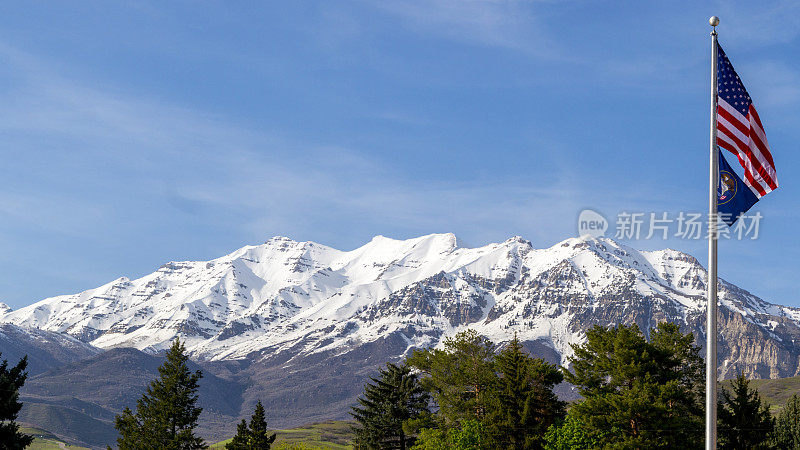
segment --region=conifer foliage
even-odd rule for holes
[[[770,440],[772,447],[781,450],[791,450],[800,449],[800,398],[795,393],[778,415],[773,433]]]
[[[525,351],[516,336],[496,357],[495,362],[498,376],[496,389],[498,404],[490,418],[490,427],[494,432],[495,442],[501,447],[516,450],[541,448],[541,440],[548,428],[565,415],[565,403],[559,400],[553,391],[553,386],[564,380],[559,368],[540,359],[533,358]]]
[[[15,421],[23,403],[19,402],[19,390],[23,385],[26,378],[27,356],[25,356],[14,366],[9,368],[7,359],[0,362],[0,449],[5,450],[23,449],[31,443],[33,438],[20,432],[18,425]]]
[[[147,449],[173,449],[187,450],[208,448],[203,440],[193,435],[202,409],[197,406],[199,381],[202,376],[201,371],[191,372],[187,364],[188,358],[183,344],[176,338],[166,355],[166,360],[159,368],[159,378],[151,382],[145,393],[137,402],[137,409],[134,414],[128,407],[116,417],[115,425],[120,435],[117,441],[120,450]]]
[[[589,439],[596,440],[605,448],[694,448],[701,445],[703,435],[702,382],[702,361],[692,335],[681,333],[677,325],[662,322],[651,334],[649,343],[636,325],[611,327],[594,327],[588,331],[584,345],[572,345],[576,355],[571,358],[572,371],[565,373],[566,380],[577,386],[585,400],[575,404],[570,411],[583,425]]]
[[[718,405],[718,432],[720,448],[724,450],[733,449],[764,449],[769,448],[767,439],[774,426],[774,420],[769,411],[769,406],[761,400],[760,396],[756,390],[749,387],[749,381],[741,373],[733,381],[730,392],[723,387],[721,394],[722,398]]]
[[[359,449],[399,449],[404,450],[413,444],[413,437],[408,436],[402,427],[404,423],[428,412],[429,396],[421,387],[416,376],[408,367],[387,363],[386,368],[382,370],[377,378],[371,378],[371,382],[365,385],[363,394],[358,400],[359,406],[352,407],[351,414],[358,424],[355,430],[355,447]]]
[[[237,426],[237,431],[235,436],[225,446],[225,450],[243,450],[248,449],[249,441],[249,430],[247,421],[243,418]]]
[[[565,406],[552,391],[554,385],[562,381],[563,376],[556,366],[528,355],[516,337],[499,353],[491,341],[470,329],[445,340],[444,349],[429,349],[415,352],[407,363],[423,374],[421,385],[431,393],[438,408],[431,426],[439,428],[435,430],[422,428],[421,433],[423,444],[419,448],[437,448],[438,442],[444,442],[462,434],[466,430],[477,430],[481,448],[518,449],[539,449],[546,430],[564,415]],[[466,426],[476,423],[481,426],[477,427]]]
[[[496,399],[493,389],[496,383],[495,362],[495,345],[488,339],[472,330],[467,330],[445,340],[443,349],[427,349],[414,352],[408,360],[408,364],[422,373],[421,383],[426,390],[431,393],[438,407],[438,415],[448,427],[460,425],[464,421],[473,419],[483,421]]]
[[[259,399],[256,406],[248,427],[247,422],[243,419],[237,427],[237,433],[232,440],[225,445],[226,450],[269,450],[276,437],[276,433],[270,433],[268,429],[263,406]]]

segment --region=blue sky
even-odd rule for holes
[[[793,2],[424,1],[216,2],[5,2],[0,9],[0,300],[17,308],[49,296],[92,288],[121,276],[138,277],[171,260],[210,259],[279,234],[351,250],[378,234],[399,238],[452,231],[471,247],[520,235],[542,248],[575,235],[578,211],[589,206],[613,219],[619,211],[702,211],[706,210],[710,14],[721,16],[720,41],[754,99],[773,149],[781,187],[754,207],[764,215],[759,240],[721,243],[720,275],[770,301],[800,307],[795,285],[798,268],[798,142],[800,138],[800,4]],[[629,242],[642,250],[671,247],[692,253],[705,263],[705,242],[673,239]]]

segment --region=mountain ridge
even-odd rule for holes
[[[706,271],[694,256],[675,250],[639,251],[608,238],[576,237],[539,250],[520,236],[474,248],[463,247],[452,232],[402,240],[376,236],[358,249],[343,251],[310,241],[297,242],[285,237],[273,237],[263,244],[243,247],[211,261],[171,261],[135,281],[125,277],[80,293],[53,297],[0,315],[1,322],[65,333],[100,348],[133,347],[152,353],[162,351],[176,335],[183,338],[192,356],[198,360],[275,359],[291,360],[316,354],[341,355],[384,336],[397,334],[408,345],[396,358],[418,348],[435,345],[461,329],[472,328],[498,342],[507,341],[514,332],[544,351],[559,355],[559,363],[566,364],[573,344],[581,343],[586,329],[594,324],[637,323],[645,332],[658,321],[676,321],[704,342]],[[737,370],[762,378],[797,375],[800,350],[793,342],[800,333],[800,309],[771,304],[728,282],[719,280],[721,377],[730,377]]]
[[[56,367],[90,357],[102,352],[102,350],[80,341],[71,336],[60,333],[20,326],[9,323],[0,323],[0,349],[2,353],[0,360],[6,360],[12,365],[25,356],[27,356],[27,373],[31,376],[50,370]]]

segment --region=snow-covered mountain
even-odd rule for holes
[[[12,311],[12,308],[7,305],[7,304],[0,302],[0,315],[2,315]]]
[[[636,323],[644,330],[663,320],[678,322],[704,342],[706,271],[693,256],[672,250],[641,252],[606,238],[572,238],[542,250],[519,237],[477,248],[461,248],[453,234],[435,234],[407,240],[393,240],[379,235],[357,250],[342,251],[312,242],[298,242],[278,236],[258,246],[248,246],[213,261],[168,262],[153,273],[133,281],[125,277],[81,293],[50,298],[0,315],[0,321],[65,333],[100,348],[133,347],[151,352],[163,350],[173,338],[180,335],[195,358],[208,361],[277,358],[286,361],[317,354],[327,357],[346,354],[370,344],[393,340],[383,359],[398,356],[415,348],[433,345],[462,329],[470,327],[498,342],[507,341],[515,332],[542,356],[564,363],[571,352],[570,344],[583,342],[585,330],[595,324]],[[731,284],[720,281],[721,376],[731,377],[739,369],[752,376],[773,377],[798,375],[800,348],[795,342],[800,332],[800,310],[769,303]]]

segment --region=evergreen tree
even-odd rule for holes
[[[730,390],[722,389],[722,399],[718,405],[718,432],[720,448],[724,450],[729,449],[758,449],[769,448],[768,441],[768,436],[774,428],[774,420],[769,411],[768,405],[762,401],[757,391],[749,388],[749,382],[741,372],[733,382]]]
[[[27,356],[24,356],[14,367],[8,368],[8,361],[4,359],[0,365],[0,450],[11,450],[22,449],[31,444],[33,438],[20,432],[18,425],[15,421],[23,403],[19,402],[19,390],[23,385],[26,378]]]
[[[770,438],[771,447],[781,450],[800,450],[800,398],[795,393],[789,401],[781,411],[776,420],[774,431]]]
[[[494,368],[495,346],[491,341],[472,330],[467,330],[445,340],[444,349],[428,349],[414,352],[407,363],[424,374],[421,380],[422,385],[433,397],[439,408],[438,413],[448,427],[460,426],[461,422],[470,419],[483,420],[496,397],[492,390],[497,378]]]
[[[243,419],[237,426],[237,431],[236,433],[230,442],[226,443],[225,448],[227,450],[248,450],[249,440],[249,431],[247,421]]]
[[[604,328],[597,326],[587,332],[586,343],[572,346],[576,354],[571,358],[572,371],[565,373],[566,380],[577,386],[585,400],[573,406],[571,412],[583,425],[589,437],[598,441],[606,448],[695,448],[702,443],[702,414],[701,399],[702,361],[692,335],[681,333],[676,324],[661,323],[651,334],[651,341],[647,342],[636,325]]]
[[[192,373],[187,366],[188,357],[183,344],[176,338],[166,355],[166,360],[159,368],[159,378],[151,382],[144,395],[138,400],[136,414],[128,408],[116,417],[115,425],[121,436],[117,439],[119,450],[138,449],[155,449],[186,450],[207,448],[202,439],[193,435],[202,408],[196,406],[197,400],[198,381],[202,376],[200,370]]]
[[[351,414],[358,423],[358,427],[354,428],[356,448],[371,449],[407,449],[413,442],[413,438],[406,435],[402,424],[428,412],[429,396],[421,387],[415,374],[412,374],[409,367],[387,363],[386,369],[381,370],[378,378],[371,378],[372,382],[365,385],[363,395],[358,400],[360,406],[352,407]]]
[[[259,399],[250,422],[251,448],[255,450],[268,450],[276,437],[276,433],[270,433],[267,428],[267,424],[265,416],[265,411],[260,400]]]
[[[560,401],[553,392],[553,386],[563,381],[563,376],[556,366],[539,359],[535,359],[525,352],[515,334],[509,345],[498,354],[495,361],[498,378],[495,388],[497,397],[497,406],[487,424],[497,447],[512,449],[541,449],[541,441],[547,429],[565,415],[565,403]]]
[[[268,431],[264,408],[260,400],[259,400],[250,421],[249,427],[244,419],[237,427],[237,432],[232,441],[226,444],[226,450],[269,450],[277,435]]]

